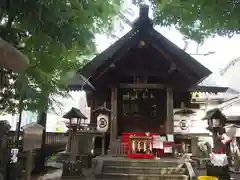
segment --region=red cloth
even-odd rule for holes
[[[225,148],[223,146],[221,147],[217,150],[217,154],[224,154],[225,152]]]
[[[222,138],[224,139],[219,139],[221,143],[221,145],[217,151],[218,154],[222,154],[226,153],[225,147],[226,149],[226,143],[232,142],[232,140],[230,139],[226,139]]]

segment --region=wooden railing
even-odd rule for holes
[[[46,138],[45,140],[46,144],[52,145],[55,144],[67,144],[68,140],[68,137],[66,133],[55,133],[47,132],[46,134]]]
[[[127,156],[128,146],[128,144],[127,143],[123,143],[119,140],[114,141],[116,142],[112,142],[111,153],[113,156]]]
[[[54,145],[67,144],[68,138],[67,133],[60,133],[50,132],[46,132],[45,143],[48,145]],[[14,131],[10,131],[8,136],[10,140],[11,139],[13,142],[16,138],[16,132]],[[22,132],[20,132],[20,137],[22,136]]]

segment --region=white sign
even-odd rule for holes
[[[161,136],[153,135],[153,148],[156,149],[163,149],[163,142],[161,138]]]
[[[167,134],[167,140],[170,142],[174,142],[174,135],[172,134]]]
[[[172,147],[164,147],[164,153],[172,153]]]
[[[15,148],[11,149],[11,159],[10,163],[16,163],[18,161],[18,157],[17,157],[19,150]]]
[[[165,136],[160,136],[160,140],[164,142],[167,141],[167,137]]]

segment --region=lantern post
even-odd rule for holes
[[[81,120],[83,119],[87,119],[87,117],[81,113],[81,112],[79,109],[72,107],[73,108],[62,117],[69,120],[66,124],[69,130],[69,136],[67,148],[67,151],[70,155],[69,160],[64,161],[63,166],[63,174],[67,176],[69,174],[73,175],[71,174],[79,173],[80,170],[81,172],[81,161],[79,160],[77,160],[77,154],[79,146],[79,142],[77,138],[77,133],[79,128],[81,124]]]
[[[111,111],[111,110],[106,107],[106,103],[104,103],[104,105],[97,108],[98,109],[93,110],[93,111],[95,114],[97,118],[97,132],[98,130],[101,134],[102,132],[102,155],[106,154],[105,153],[105,134],[109,129],[109,119]],[[110,123],[110,128],[111,130],[112,126]]]

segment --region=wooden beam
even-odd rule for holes
[[[120,83],[120,88],[133,89],[143,89],[141,88],[150,89],[163,89],[167,87],[163,84],[149,84],[151,83],[147,84],[139,84],[141,83],[137,84],[134,84]]]
[[[123,76],[140,76],[145,75],[149,76],[162,77],[166,76],[166,73],[168,76],[169,72],[169,71],[160,72],[156,71],[152,71],[148,72],[146,71],[144,72],[140,70],[139,71],[125,70],[124,71],[121,69],[117,69],[116,71]]]
[[[118,95],[117,88],[111,88],[111,114],[110,131],[110,142],[111,144],[116,141],[117,135],[117,103],[118,97],[117,99]],[[111,147],[111,145],[109,146]]]
[[[172,88],[167,88],[166,91],[167,100],[166,104],[167,108],[166,125],[166,134],[173,134],[174,132],[174,125],[173,110],[173,93]]]

